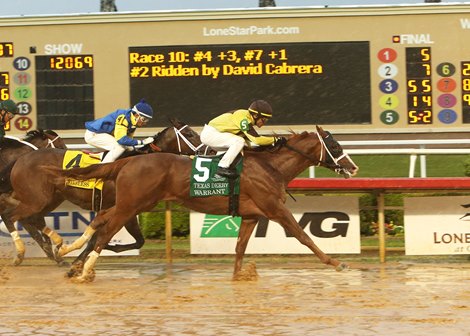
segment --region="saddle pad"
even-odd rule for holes
[[[64,169],[69,169],[77,167],[83,168],[89,166],[93,164],[97,164],[101,162],[101,157],[95,154],[91,154],[76,150],[67,150],[65,153],[63,162],[62,167]],[[102,190],[103,186],[103,181],[99,179],[79,180],[67,178],[65,184],[68,186],[86,189],[95,189]]]
[[[213,156],[209,157],[205,156],[196,156],[192,162],[192,168],[190,180],[190,197],[223,196],[230,195],[229,178],[221,177],[214,177],[219,162],[223,155],[218,156]],[[240,185],[239,187],[240,177],[238,177],[233,181],[235,182],[233,195],[239,195]],[[243,159],[241,159],[237,162],[236,169],[239,175],[242,173]]]

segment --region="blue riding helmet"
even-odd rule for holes
[[[143,99],[133,107],[132,108],[131,110],[144,117],[149,119],[153,118],[153,110],[151,106]]]

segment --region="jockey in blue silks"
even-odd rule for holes
[[[143,100],[142,100],[130,109],[119,109],[109,114],[102,118],[86,122],[85,125],[86,130],[84,138],[87,143],[98,148],[109,151],[101,163],[113,162],[122,155],[126,149],[140,147],[144,145],[152,143],[155,138],[149,137],[143,140],[137,140],[133,138],[136,128],[145,126],[153,116],[153,110],[151,106]]]

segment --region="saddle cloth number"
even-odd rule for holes
[[[193,174],[193,177],[195,181],[200,182],[205,182],[209,179],[210,175],[210,171],[211,163],[212,159],[210,158],[196,157],[194,165],[194,167],[197,172],[197,174]]]
[[[198,156],[194,158],[192,168],[190,182],[190,197],[203,197],[219,195],[221,196],[226,195],[230,195],[230,188],[228,179],[224,177],[215,177],[214,175],[221,157],[216,157],[210,158]],[[234,192],[235,196],[239,194],[239,178],[235,179]]]
[[[63,169],[69,169],[77,167],[86,167],[90,165],[99,163],[101,161],[99,157],[93,156],[80,151],[68,150],[64,156],[63,165]],[[81,188],[86,189],[97,189],[102,190],[103,186],[103,181],[98,179],[90,179],[85,181],[68,178],[65,182],[68,186]]]

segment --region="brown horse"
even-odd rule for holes
[[[347,266],[323,253],[302,229],[285,205],[286,195],[285,189],[289,182],[311,165],[323,166],[347,177],[357,174],[358,168],[330,133],[317,126],[317,133],[292,134],[285,145],[275,146],[272,150],[257,152],[245,151],[243,170],[240,179],[239,213],[242,218],[236,249],[236,256],[233,275],[235,280],[241,270],[243,258],[249,238],[259,218],[263,216],[280,224],[283,228],[311,250],[323,263],[332,265],[340,270]],[[116,184],[116,203],[114,207],[99,213],[82,236],[69,246],[62,245],[58,254],[63,255],[83,245],[95,230],[99,235],[95,247],[85,263],[82,274],[78,277],[79,281],[87,281],[102,250],[116,232],[120,230],[124,224],[137,214],[148,210],[161,200],[175,201],[195,211],[214,214],[229,214],[228,196],[190,197],[190,176],[192,169],[192,162],[190,158],[176,156],[171,154],[152,154],[145,157],[134,157],[110,164],[66,171],[59,171],[52,166],[43,168],[59,176],[58,180],[63,181],[63,176],[84,179],[95,177],[114,180]],[[15,218],[23,212],[24,206],[20,205],[14,212]]]
[[[0,139],[0,179],[7,180],[10,172],[11,167],[19,157],[27,153],[43,148],[67,148],[65,143],[61,137],[55,132],[51,130],[45,130],[40,129],[36,130],[28,131],[23,139],[19,139],[11,136],[5,136]],[[49,237],[45,235],[35,227],[26,222],[22,225],[30,235],[44,251],[48,257],[53,258],[53,253]],[[24,255],[24,245],[14,224],[7,216],[1,213],[1,217],[15,244],[16,250]],[[18,264],[19,260],[16,256],[13,264]]]
[[[66,199],[84,209],[95,210],[93,206],[93,190],[66,186],[63,181],[59,183],[55,183],[46,172],[36,169],[42,165],[52,165],[61,170],[66,150],[56,149],[45,149],[40,151],[30,153],[18,159],[11,170],[10,183],[13,198],[4,198],[2,202],[4,207],[10,205],[16,206],[18,202],[22,205],[18,208],[22,215],[12,217],[8,216],[13,221],[20,220],[24,223],[28,223],[46,232],[51,238],[55,245],[62,245],[62,238],[55,232],[45,225],[44,216],[55,209]],[[141,149],[141,153],[165,152],[190,155],[205,148],[201,143],[199,135],[187,125],[176,119],[171,119],[173,126],[165,129],[156,135],[153,143]],[[144,240],[135,216],[126,221],[126,230],[133,236],[136,242],[132,244],[122,245],[111,245],[105,247],[116,252],[132,249],[138,249],[143,245]],[[114,182],[105,183],[102,194],[102,209],[106,209],[114,205],[115,195]],[[24,257],[24,251],[17,251],[16,263],[20,264]],[[77,259],[84,259],[89,251],[85,250]],[[94,246],[90,245],[90,252]]]

